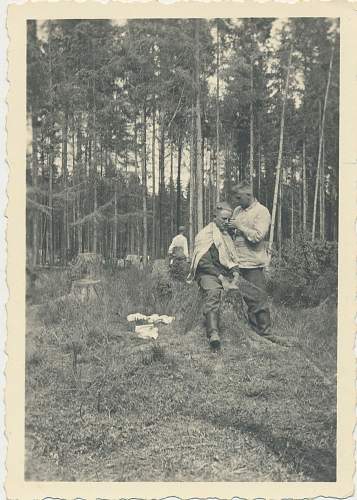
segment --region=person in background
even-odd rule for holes
[[[169,260],[170,265],[171,265],[175,257],[181,259],[189,259],[188,244],[187,239],[185,235],[185,226],[179,226],[179,233],[173,239],[170,245],[168,250]]]
[[[272,334],[271,329],[271,320],[264,271],[265,266],[269,263],[265,239],[270,227],[271,221],[269,210],[258,201],[254,196],[251,184],[245,180],[232,188],[232,203],[236,206],[229,224],[230,230],[235,230],[234,240],[239,262],[239,272],[244,279],[251,284],[248,294],[242,293],[243,298],[247,305],[249,323],[256,333],[275,343],[286,344],[285,340]]]
[[[211,347],[216,350],[220,347],[219,324],[219,319],[222,295],[223,290],[229,282],[229,279],[234,277],[234,274],[239,272],[237,256],[233,241],[227,230],[227,226],[232,215],[233,211],[229,204],[225,202],[222,202],[217,205],[214,220],[202,229],[197,235],[195,239],[194,250],[189,274],[187,280],[188,284],[196,280],[196,281],[203,294],[204,302],[203,310],[205,318],[207,336]]]

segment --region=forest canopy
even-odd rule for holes
[[[163,257],[179,225],[187,225],[191,247],[195,233],[212,218],[217,200],[230,198],[231,186],[243,179],[251,179],[257,197],[273,214],[272,238],[276,248],[302,234],[313,240],[337,240],[338,227],[339,89],[339,27],[337,18],[246,18],[242,19],[189,19],[71,20],[28,21],[27,56],[27,119],[29,135],[27,157],[27,243],[33,264],[67,262],[80,252],[95,252],[112,262],[128,254]]]

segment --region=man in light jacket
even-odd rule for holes
[[[248,317],[251,327],[260,335],[273,342],[285,344],[284,339],[271,334],[271,322],[265,278],[263,270],[269,261],[265,239],[270,228],[271,220],[269,210],[258,201],[254,196],[251,183],[244,181],[232,188],[232,201],[236,206],[229,227],[235,230],[234,241],[238,257],[240,275],[251,284],[249,294],[242,294],[248,308]]]

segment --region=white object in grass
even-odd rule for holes
[[[158,337],[158,330],[153,324],[150,324],[146,325],[137,325],[135,328],[135,333],[136,331],[138,337],[141,338],[146,339],[150,338],[153,339],[157,339]]]
[[[175,317],[173,316],[162,315],[159,317],[159,321],[165,324],[171,324],[175,319]]]
[[[160,316],[157,314],[153,314],[151,315],[146,318],[149,323],[156,323],[160,321]]]
[[[171,322],[175,320],[174,316],[163,315],[159,316],[158,314],[153,314],[149,316],[144,315],[140,313],[134,313],[127,316],[127,320],[128,322],[132,322],[145,321],[150,324],[162,323],[167,325],[173,323]]]
[[[130,322],[132,322],[140,320],[146,320],[147,318],[148,317],[140,313],[132,313],[134,314],[129,314],[127,317],[127,321]]]

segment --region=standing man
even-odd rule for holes
[[[179,226],[179,234],[174,237],[169,247],[168,252],[170,263],[173,259],[173,257],[179,257],[183,258],[188,259],[189,255],[188,250],[188,244],[187,239],[185,235],[185,226]]]
[[[248,307],[248,317],[251,327],[261,336],[273,342],[285,344],[284,339],[271,334],[271,322],[265,278],[263,270],[269,261],[266,246],[265,238],[268,233],[271,222],[270,214],[267,208],[261,204],[254,196],[251,183],[244,181],[232,188],[232,201],[236,206],[230,224],[230,228],[235,230],[235,236],[234,240],[239,262],[239,271],[241,276],[251,284],[248,294],[242,293],[244,300]]]
[[[231,207],[226,202],[220,202],[216,208],[216,215],[213,221],[203,228],[197,235],[195,239],[194,251],[189,275],[187,279],[189,283],[196,280],[203,294],[204,302],[204,306],[203,310],[205,317],[207,336],[209,338],[210,346],[215,349],[220,348],[219,325],[219,317],[221,304],[222,290],[228,286],[229,278],[233,277],[234,272],[239,273],[237,256],[233,240],[227,231],[229,222],[233,212]]]

